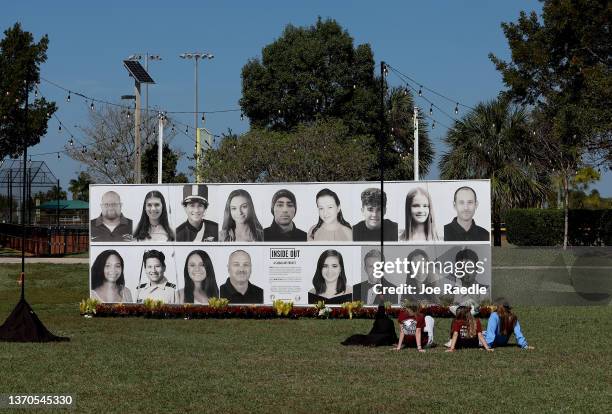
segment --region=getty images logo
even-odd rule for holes
[[[484,261],[480,260],[475,262],[471,261],[452,261],[426,260],[422,258],[416,261],[410,261],[406,258],[402,259],[398,258],[394,261],[379,261],[374,263],[373,277],[381,278],[386,274],[406,274],[413,278],[419,273],[452,275],[460,279],[467,275],[479,275],[485,272]]]

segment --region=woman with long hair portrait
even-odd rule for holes
[[[91,286],[90,297],[108,303],[118,303],[133,302],[130,290],[125,286],[124,269],[124,261],[120,254],[115,250],[105,250],[96,257],[91,269]]]
[[[317,193],[316,198],[316,203],[318,210],[319,218],[317,224],[311,227],[308,232],[308,241],[352,241],[353,238],[352,227],[343,217],[340,204],[340,200],[336,193],[326,187]]]
[[[252,198],[248,192],[242,189],[238,189],[232,191],[229,195],[225,207],[222,227],[218,240],[228,242],[241,241],[245,242],[264,241],[264,233],[263,228],[257,218]]]
[[[144,200],[140,219],[138,224],[134,233],[134,238],[138,241],[175,241],[174,233],[169,224],[168,213],[165,200],[163,196],[159,191],[154,190],[147,193]]]
[[[433,208],[430,195],[425,189],[418,187],[407,193],[405,208],[405,219],[406,227],[399,237],[400,241],[435,241],[439,240],[435,224]]]
[[[352,286],[347,284],[347,279],[342,255],[336,250],[330,249],[323,252],[318,259],[317,266],[313,280],[313,289],[310,290],[308,296],[308,303],[312,304],[322,300],[327,304],[339,304],[352,300]]]
[[[178,294],[180,303],[208,304],[209,298],[219,298],[219,291],[212,262],[208,254],[202,250],[193,250],[186,258],[184,269],[184,288],[179,290]]]

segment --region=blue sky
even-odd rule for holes
[[[370,43],[377,63],[382,59],[424,85],[469,106],[494,98],[503,87],[501,77],[487,57],[489,51],[508,59],[509,51],[500,26],[501,21],[515,21],[521,10],[541,10],[540,2],[534,1],[491,2],[487,1],[447,1],[425,2],[387,1],[380,3],[360,1],[316,1],[288,2],[284,1],[234,2],[187,1],[172,3],[156,1],[142,1],[95,3],[77,1],[51,2],[36,1],[4,4],[0,19],[2,31],[18,21],[38,39],[42,34],[49,34],[48,60],[42,67],[42,76],[67,88],[96,98],[119,103],[121,95],[133,93],[133,84],[122,65],[122,60],[134,52],[161,54],[163,61],[150,63],[149,71],[157,83],[149,89],[149,106],[172,111],[194,111],[193,62],[180,59],[179,53],[193,51],[210,51],[216,58],[200,65],[200,110],[210,111],[239,108],[238,101],[241,95],[241,69],[248,59],[260,56],[262,47],[279,37],[286,24],[311,25],[319,17],[336,19],[354,38],[355,44]],[[75,97],[67,104],[64,92],[44,82],[40,86],[44,95],[58,103],[58,116],[79,139],[79,132],[72,125],[86,126],[89,103]],[[207,115],[206,126],[217,135],[230,129],[239,133],[248,129],[248,122],[240,120],[239,111]],[[65,156],[50,155],[34,159],[44,159],[65,188],[83,167]],[[56,121],[51,121],[49,131],[39,144],[28,151],[33,154],[62,150],[69,136],[58,133]],[[446,129],[438,125],[431,134],[438,157],[446,150],[441,142]],[[609,171],[595,187],[605,196],[612,196],[612,175]],[[172,144],[186,152],[192,151],[193,141],[179,134]],[[430,97],[451,115],[455,104]],[[176,116],[179,122],[192,126],[193,114]],[[437,157],[434,166],[425,178],[438,179]],[[441,114],[433,116],[449,126],[451,121]],[[401,84],[396,75],[389,76],[390,84]],[[186,170],[187,160],[183,160],[179,168]],[[428,108],[428,103],[416,101],[420,106]]]

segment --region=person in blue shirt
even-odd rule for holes
[[[496,312],[492,313],[489,318],[485,335],[485,340],[489,347],[502,346],[506,345],[513,333],[518,344],[522,349],[534,349],[534,347],[529,346],[521,330],[520,324],[510,305],[505,299],[498,299]]]

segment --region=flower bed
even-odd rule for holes
[[[359,305],[335,307],[305,306],[293,306],[287,311],[279,312],[278,307],[266,305],[223,305],[219,306],[199,305],[168,305],[160,303],[154,304],[97,304],[93,315],[97,317],[125,317],[168,318],[200,319],[207,318],[223,319],[236,318],[250,319],[303,318],[318,318],[341,319],[357,318],[362,319],[373,319],[377,311],[377,307],[364,307]],[[420,307],[422,314],[434,317],[455,317],[448,306],[434,305]],[[495,308],[490,306],[481,306],[477,315],[482,318],[488,317]],[[391,317],[397,317],[401,307],[387,308],[387,314]]]

